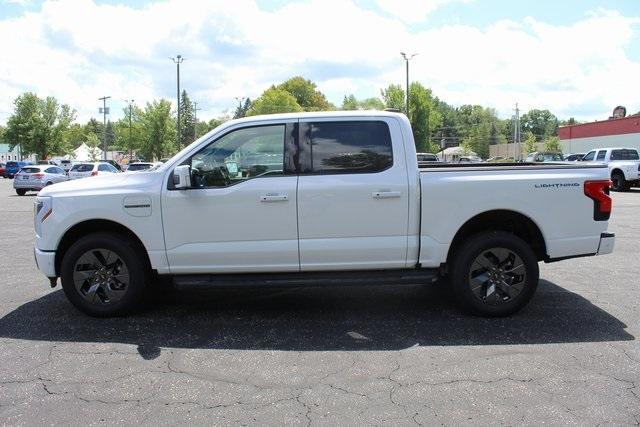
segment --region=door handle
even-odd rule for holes
[[[286,201],[288,200],[288,196],[287,194],[277,193],[267,193],[269,194],[264,194],[260,195],[260,201],[263,202],[275,202]]]
[[[399,191],[377,191],[372,193],[372,197],[375,199],[400,198],[401,196],[401,192]]]

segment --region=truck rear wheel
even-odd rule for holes
[[[506,316],[516,312],[526,305],[533,296],[537,287],[539,276],[537,259],[531,247],[520,238],[510,233],[500,231],[477,233],[462,244],[454,258],[450,276],[451,284],[458,301],[467,311],[480,316],[493,317]]]
[[[150,276],[140,250],[135,243],[125,236],[117,234],[94,233],[81,238],[68,249],[61,263],[61,276],[63,289],[67,297],[74,306],[86,314],[97,317],[110,317],[128,313],[141,301]]]

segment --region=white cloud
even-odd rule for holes
[[[403,21],[409,23],[415,23],[424,21],[430,13],[441,7],[451,3],[467,3],[473,0],[378,0],[377,3],[382,10]]]
[[[181,53],[186,59],[181,68],[182,86],[203,109],[198,116],[208,119],[236,107],[235,96],[257,97],[266,87],[297,74],[312,79],[333,103],[340,104],[345,94],[353,93],[362,98],[380,95],[380,89],[391,83],[404,84],[404,66],[399,51],[420,52],[411,62],[411,77],[432,88],[438,97],[453,104],[474,103],[495,107],[503,116],[509,115],[516,100],[525,108],[547,108],[561,117],[596,118],[607,114],[614,105],[623,104],[634,112],[640,109],[637,85],[640,63],[629,58],[625,49],[636,41],[640,18],[622,16],[616,12],[597,10],[571,25],[556,26],[531,18],[520,21],[503,20],[483,29],[468,25],[453,25],[419,31],[406,27],[398,13],[407,8],[422,19],[446,1],[418,2],[413,9],[404,2],[396,14],[382,16],[344,0],[293,2],[272,13],[261,10],[253,0],[199,2],[171,0],[136,9],[121,5],[97,5],[91,0],[65,0],[45,3],[40,11],[0,21],[0,38],[3,42],[3,55],[12,61],[0,61],[0,123],[10,114],[12,99],[28,89],[43,95],[53,95],[77,109],[81,120],[97,115],[98,97],[111,94],[113,119],[119,118],[124,99],[134,98],[139,105],[158,97],[175,98],[175,66],[167,57]]]

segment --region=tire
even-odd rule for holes
[[[19,196],[24,196],[26,194],[27,190],[25,189],[16,189],[16,194]]]
[[[150,276],[142,251],[136,244],[124,235],[103,233],[88,234],[73,244],[64,255],[61,265],[61,278],[63,290],[71,303],[82,312],[95,317],[108,317],[124,315],[132,311],[142,301]]]
[[[47,186],[49,186],[53,184],[52,182],[48,182],[44,185]]]
[[[626,180],[625,181],[624,175],[620,172],[614,172],[611,177],[612,183],[612,187],[610,188],[614,191],[628,191],[630,187]]]
[[[452,288],[457,300],[464,309],[472,314],[487,317],[498,317],[510,315],[522,309],[532,298],[538,285],[539,273],[537,258],[529,245],[518,237],[510,233],[498,231],[480,233],[472,236],[459,247],[453,259],[450,278]]]

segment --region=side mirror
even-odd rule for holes
[[[191,187],[191,180],[190,165],[180,165],[175,168],[173,172],[173,184],[176,189],[183,189]]]

